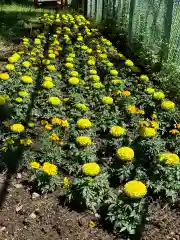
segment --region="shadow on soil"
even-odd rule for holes
[[[20,137],[24,136],[22,134],[17,141],[16,149],[13,151],[8,151],[3,153],[0,157],[1,161],[0,162],[0,169],[3,170],[5,169],[7,171],[6,178],[2,184],[0,186],[0,206],[1,208],[6,198],[7,193],[7,189],[10,183],[12,177],[17,171],[19,167],[22,160],[24,149],[23,145],[20,144]],[[8,39],[9,37],[8,31],[2,30],[4,28],[4,24],[6,29],[10,28],[14,31],[17,38],[21,38],[20,37],[23,30],[20,27],[19,29],[20,30],[16,32],[18,23],[18,21],[25,21],[29,19],[29,17],[34,15],[36,13],[23,13],[23,17],[21,17],[20,13],[14,12],[13,13],[9,12],[1,12],[0,10],[0,33],[3,37]],[[26,126],[31,116],[31,112],[34,106],[34,102],[36,98],[36,93],[40,87],[39,84],[39,80],[41,77],[43,73],[44,69],[43,65],[40,65],[36,80],[36,85],[34,89],[34,91],[31,96],[31,101],[28,107],[24,124]],[[6,121],[12,117],[12,109],[8,108],[8,106],[7,105],[4,109],[0,109],[0,120],[2,121]],[[47,55],[48,40],[49,42],[48,36],[47,38],[47,42],[44,48],[44,57],[46,53]],[[21,32],[20,29],[22,30]]]

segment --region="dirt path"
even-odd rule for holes
[[[8,189],[8,193],[6,199],[2,208],[0,211],[0,240],[69,240],[112,240],[115,238],[108,234],[101,229],[95,226],[92,230],[89,226],[90,219],[91,221],[94,218],[90,215],[69,210],[67,207],[63,207],[58,199],[58,193],[49,194],[48,196],[42,196],[35,194],[31,194],[27,186],[23,186],[21,180],[17,180],[13,179]]]

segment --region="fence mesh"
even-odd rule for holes
[[[108,17],[116,21],[116,28],[120,27],[126,30],[130,42],[132,38],[134,38],[140,41],[151,50],[155,54],[163,58],[164,61],[178,62],[180,59],[180,16],[180,0],[87,0],[87,13],[90,18],[95,19],[99,22],[106,20]]]

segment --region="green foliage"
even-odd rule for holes
[[[159,194],[163,196],[171,201],[176,201],[178,197],[178,193],[180,189],[180,167],[179,165],[175,166],[163,166],[159,164],[155,166],[153,170],[153,176],[150,177],[149,186],[151,188],[154,193]]]
[[[69,190],[67,194],[69,203],[70,202],[76,202],[74,203],[81,205],[79,206],[85,207],[93,211],[94,213],[97,212],[104,203],[105,199],[108,197],[110,188],[109,186],[108,175],[106,174],[101,174],[95,178],[87,177],[74,178],[72,182],[71,183]]]
[[[120,191],[119,194],[115,194],[111,196],[110,197],[106,202],[106,203],[108,207],[108,211],[106,219],[108,221],[112,224],[115,232],[119,233],[127,233],[131,235],[135,234],[136,232],[137,227],[141,224],[142,216],[144,209],[145,200],[144,199],[139,201],[132,201],[127,198],[123,197],[123,196]]]
[[[35,170],[35,171],[31,178],[31,182],[36,185],[38,191],[42,193],[54,192],[58,185],[59,187],[60,183],[60,180],[58,176],[57,175],[51,176],[45,173],[41,170],[37,169],[39,170]]]

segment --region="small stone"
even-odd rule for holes
[[[21,184],[14,184],[14,187],[18,189],[22,188],[23,185]]]
[[[95,217],[98,218],[100,218],[100,215],[97,213],[95,213]]]
[[[32,195],[32,199],[36,199],[36,198],[40,197],[40,194],[39,194],[35,192],[33,192]]]
[[[35,209],[34,213],[38,215],[40,214],[40,209],[38,208],[36,209]]]
[[[6,229],[6,227],[4,226],[0,228],[0,232],[7,230]]]
[[[22,211],[23,205],[21,205],[16,207],[16,212],[19,212],[21,209]]]
[[[21,173],[17,173],[16,177],[17,179],[21,179],[22,178],[22,174]]]
[[[36,214],[34,212],[30,214],[29,217],[33,219],[37,218],[36,217]]]

